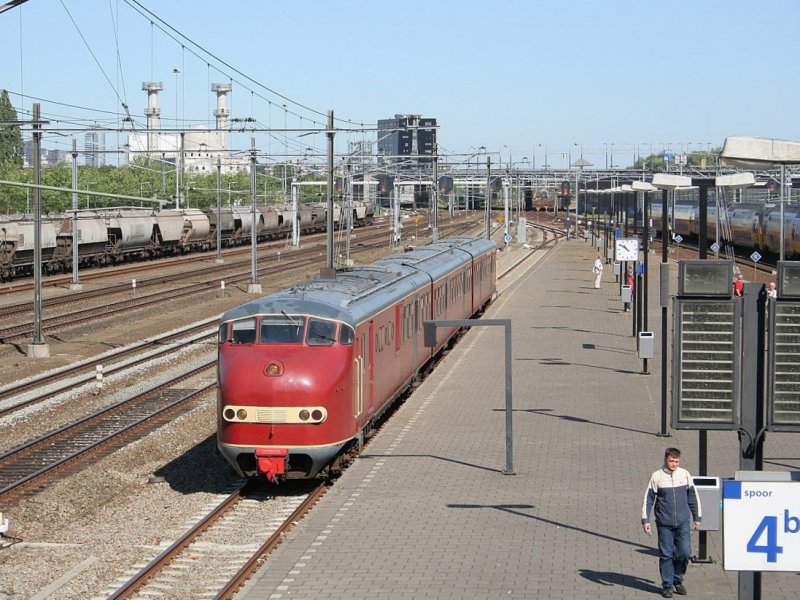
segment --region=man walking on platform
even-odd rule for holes
[[[651,536],[652,530],[649,520],[650,510],[654,509],[658,537],[659,567],[662,584],[661,595],[666,598],[673,597],[673,585],[676,595],[687,595],[683,581],[691,554],[691,528],[698,529],[701,521],[701,506],[691,476],[687,470],[679,467],[681,454],[678,448],[667,448],[664,457],[664,466],[652,474],[644,496],[641,520],[644,532]]]
[[[592,271],[595,275],[595,281],[594,285],[595,289],[599,289],[603,270],[603,263],[599,254],[594,262]]]

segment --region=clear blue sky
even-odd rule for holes
[[[562,153],[570,152],[573,162],[580,151],[597,166],[603,166],[613,146],[615,164],[628,165],[636,146],[645,154],[670,144],[674,151],[720,146],[727,135],[739,134],[800,140],[800,121],[795,114],[800,103],[800,4],[797,0],[551,1],[403,0],[295,0],[291,2],[244,0],[140,0],[143,5],[177,31],[166,34],[124,0],[33,0],[0,14],[0,87],[7,88],[22,117],[38,97],[45,117],[65,125],[95,120],[116,127],[125,101],[139,126],[144,126],[145,93],[140,90],[143,81],[164,82],[160,100],[163,127],[175,126],[176,114],[187,125],[212,122],[214,106],[210,83],[234,81],[229,106],[233,117],[253,117],[264,127],[320,127],[327,109],[334,109],[338,125],[370,124],[398,113],[415,113],[438,118],[440,147],[447,153],[467,153],[479,145],[517,162],[524,156],[542,166],[546,147],[550,165],[563,166]],[[257,146],[276,150],[284,143],[300,154],[305,147],[324,148],[324,135],[288,139],[257,134]],[[336,135],[338,152],[347,139],[375,139],[375,133]],[[64,138],[52,138],[48,145],[68,145]],[[249,133],[233,143],[249,146]]]

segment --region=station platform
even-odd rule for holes
[[[661,437],[659,276],[649,283],[649,330],[654,332],[656,355],[643,375],[632,327],[633,312],[624,312],[610,264],[606,265],[600,290],[594,288],[592,265],[597,253],[587,240],[562,241],[549,254],[533,254],[499,282],[500,294],[483,318],[512,319],[513,407],[513,474],[507,473],[503,328],[473,327],[389,421],[307,517],[300,521],[236,597],[247,599],[531,599],[660,598],[656,536],[645,536],[639,523],[642,500],[650,474],[662,465],[664,448],[677,445],[683,452],[682,465],[697,476],[698,431],[670,431],[670,437]],[[691,563],[685,581],[690,598],[737,598],[737,573],[723,571],[721,532],[708,532],[707,554],[714,562]],[[738,468],[739,452],[736,432],[708,432],[708,476],[731,477]],[[765,470],[800,470],[800,434],[770,434],[765,445]],[[762,591],[771,600],[797,598],[800,581],[798,573],[763,573]],[[531,251],[520,247],[502,253],[500,271]],[[659,256],[650,254],[650,270],[657,274]],[[698,551],[698,534],[693,532],[694,552]]]

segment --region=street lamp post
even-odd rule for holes
[[[667,401],[668,357],[668,346],[667,342],[668,324],[669,290],[667,285],[669,280],[668,249],[669,232],[668,219],[668,193],[679,187],[687,187],[691,185],[691,178],[678,175],[673,175],[665,173],[658,173],[653,176],[652,184],[656,188],[662,190],[661,238],[662,248],[662,255],[660,275],[661,286],[660,293],[661,318],[661,428],[658,435],[662,437],[670,437],[667,428],[667,414],[668,406]]]
[[[649,331],[648,324],[648,303],[649,269],[648,261],[650,237],[649,220],[649,192],[658,190],[651,183],[640,181],[633,181],[632,186],[633,190],[642,192],[643,204],[643,253],[644,257],[642,287],[642,331]],[[649,374],[647,359],[643,358],[643,374]]]
[[[177,67],[172,68],[172,72],[175,76],[175,85],[176,83],[175,92],[176,114],[175,120],[176,128],[178,128],[179,122],[179,76],[181,72]]]

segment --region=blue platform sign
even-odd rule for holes
[[[800,572],[800,481],[752,481],[724,480],[723,485],[723,537],[724,569],[739,571],[783,571]]]
[[[664,159],[667,161],[671,161],[673,157],[673,153],[669,151],[664,151],[663,154]]]

